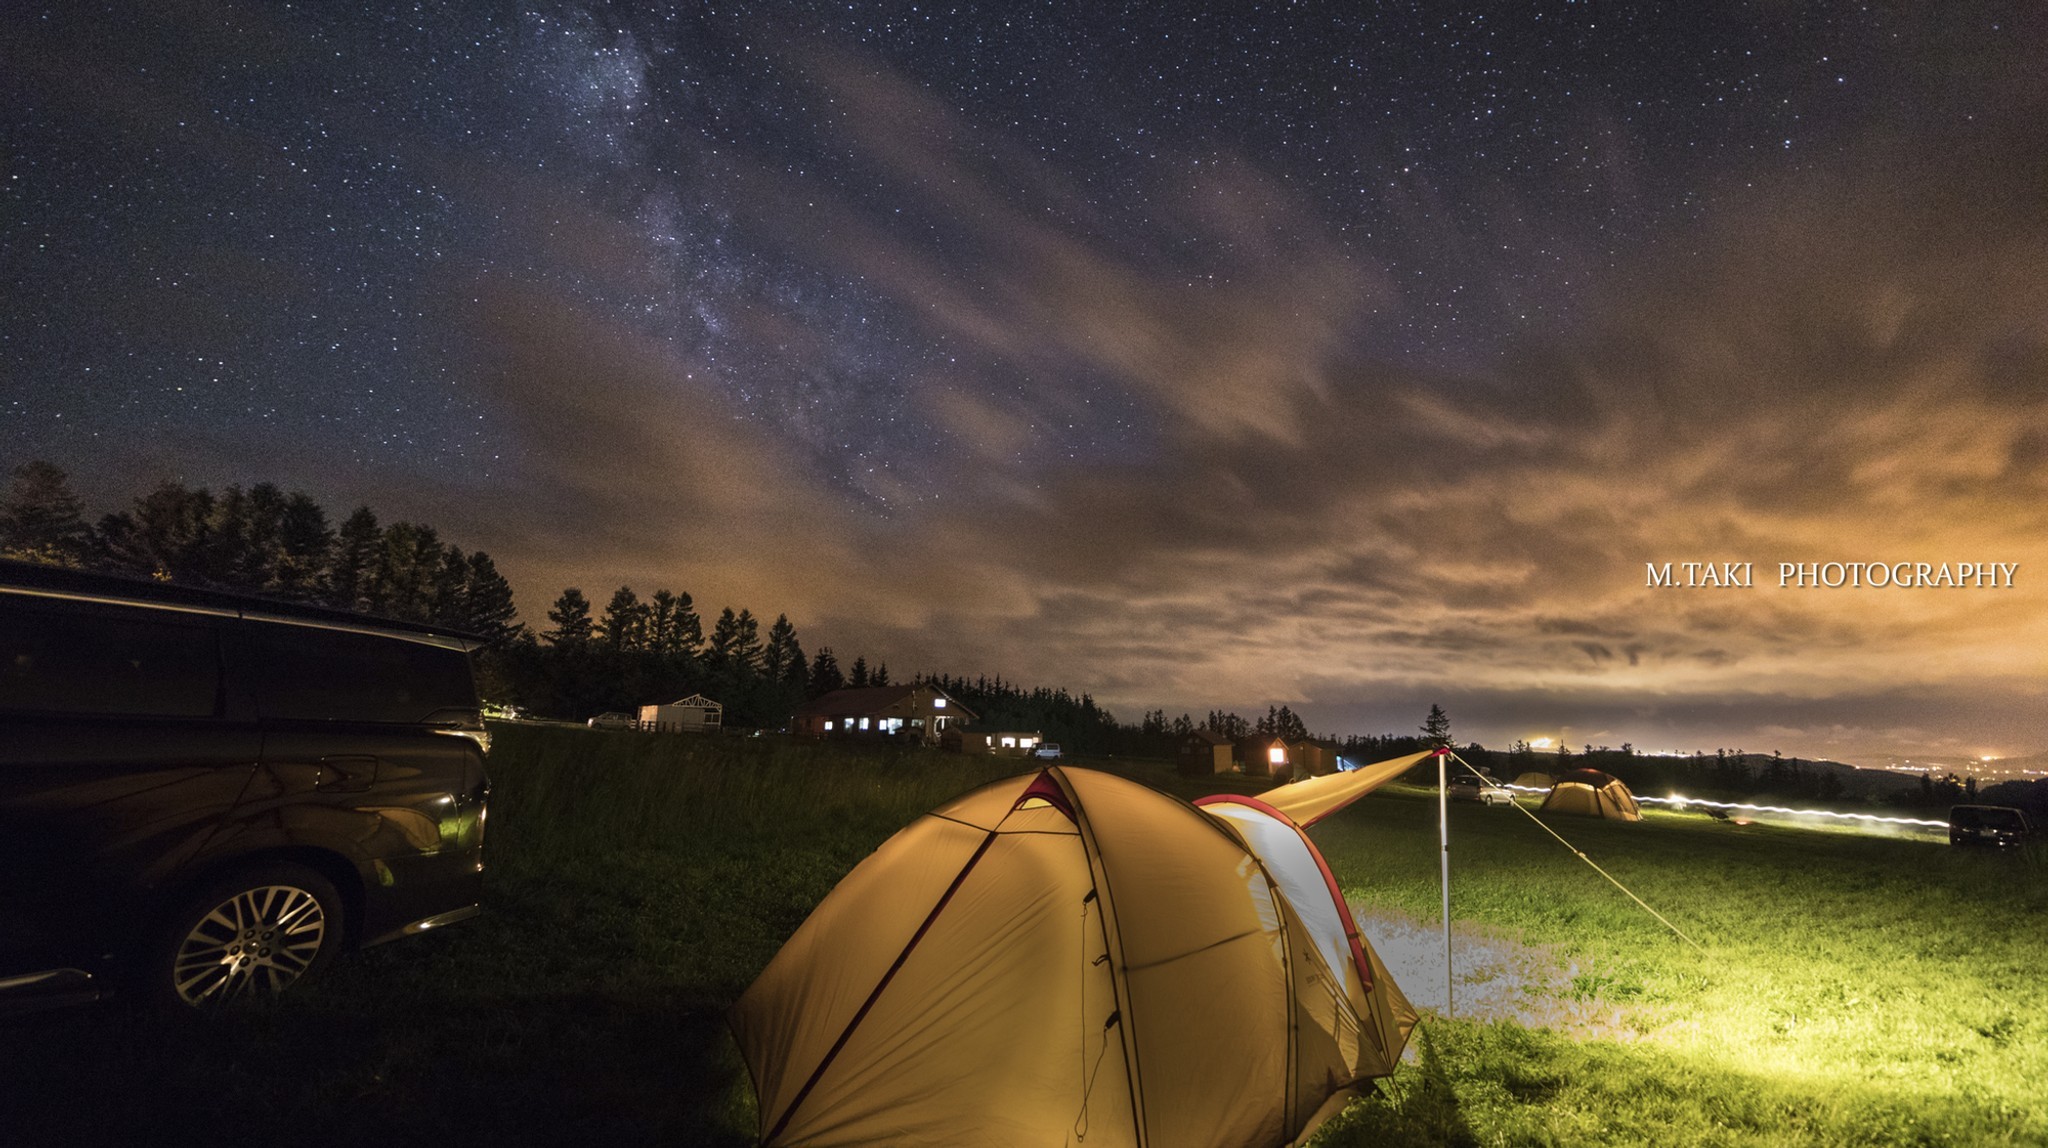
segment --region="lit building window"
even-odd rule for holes
[[[823,727],[825,731],[829,732],[833,730],[835,725],[834,721],[828,719],[823,722]]]
[[[1001,738],[1001,746],[1007,748],[1014,748],[1017,744],[1017,738],[1006,736]]]
[[[945,698],[934,698],[933,703],[934,709],[941,709],[946,708],[947,702]]]
[[[1276,746],[1269,749],[1269,759],[1272,764],[1283,764],[1287,762],[1286,752],[1283,747]]]
[[[1033,747],[1036,743],[1036,739],[1027,737],[1019,740],[1019,747],[1028,749]]]
[[[868,730],[870,727],[870,719],[866,717],[859,718],[859,729],[864,730]]]

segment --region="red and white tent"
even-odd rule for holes
[[[1419,762],[1421,755],[1275,789],[1263,798],[1210,798],[1195,807],[1114,775],[1057,767],[996,782],[931,812],[885,842],[826,897],[733,1008],[732,1024],[757,1089],[763,1145],[1120,1145],[1181,1148],[1295,1145],[1346,1104],[1355,1085],[1392,1072],[1417,1016],[1359,931],[1325,863],[1302,828]]]

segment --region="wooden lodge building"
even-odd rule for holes
[[[836,690],[798,707],[792,715],[791,728],[796,735],[826,738],[896,738],[937,745],[950,726],[970,724],[978,716],[936,686],[922,683]]]

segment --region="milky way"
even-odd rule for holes
[[[5,13],[0,464],[49,457],[103,510],[167,477],[215,486],[272,479],[340,507],[364,501],[500,555],[530,616],[563,585],[665,584],[798,619],[808,638],[891,649],[891,662],[1059,679],[1130,707],[1295,704],[1330,729],[1399,722],[1418,701],[1455,698],[1484,733],[1779,737],[1786,750],[2036,748],[2039,657],[2018,643],[2042,613],[2023,572],[2040,551],[2048,336],[2041,325],[2043,21],[2039,8],[1819,6],[1287,6],[575,5],[366,13],[359,4],[14,5]],[[2021,561],[2012,593],[1946,603],[1646,596],[1645,561]]]

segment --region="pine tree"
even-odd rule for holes
[[[732,664],[750,674],[759,672],[762,649],[758,622],[749,609],[743,608],[735,619],[734,635],[729,654]]]
[[[478,551],[468,556],[464,585],[464,628],[499,644],[512,640],[525,628],[516,622],[517,610],[509,583],[498,571],[487,552]]]
[[[736,648],[740,639],[740,627],[737,617],[731,607],[723,609],[714,626],[706,648],[706,663],[714,672],[723,673],[732,665]]]
[[[329,527],[326,512],[304,492],[293,492],[285,501],[279,517],[275,557],[269,591],[288,600],[313,601],[322,599],[327,591],[325,582],[336,535]]]
[[[431,620],[445,561],[444,551],[434,528],[409,522],[399,522],[386,529],[376,559],[376,581],[382,597],[372,608],[390,617],[420,621]]]
[[[206,490],[190,490],[175,482],[165,481],[147,495],[136,500],[130,511],[107,515],[99,525],[96,561],[109,569],[162,580],[203,581],[206,548],[214,509],[214,497]]]
[[[375,515],[368,506],[359,506],[344,522],[339,531],[327,580],[328,601],[336,607],[352,610],[374,610],[380,605],[383,596],[377,582],[378,557],[382,549],[382,530]]]
[[[1427,746],[1431,748],[1451,748],[1453,743],[1449,718],[1440,705],[1432,704],[1421,731]]]
[[[44,460],[34,460],[15,468],[5,501],[0,501],[0,555],[32,561],[64,565],[76,565],[84,558],[89,532],[81,517],[80,504],[68,486],[68,477],[62,469]]]
[[[204,543],[198,553],[198,564],[187,575],[212,586],[241,590],[249,589],[247,583],[253,576],[256,554],[251,538],[250,510],[246,494],[238,485],[230,485],[213,501]]]
[[[704,643],[700,617],[694,609],[692,597],[688,592],[683,592],[676,597],[672,644],[674,650],[692,658],[699,656]]]
[[[676,597],[669,590],[662,588],[654,592],[647,604],[647,644],[649,649],[665,656],[675,652]]]
[[[231,584],[237,588],[255,592],[268,592],[274,589],[281,552],[281,539],[288,498],[274,483],[264,482],[250,487],[243,499],[242,514],[243,557],[230,571]]]
[[[816,653],[810,669],[807,693],[813,699],[846,687],[846,682],[830,647],[821,647]]]
[[[544,636],[550,643],[558,647],[568,648],[579,647],[587,643],[592,638],[593,626],[590,616],[590,603],[579,589],[573,587],[565,590],[547,615],[555,627]]]
[[[621,585],[611,598],[595,631],[611,649],[622,651],[634,651],[646,648],[649,625],[648,608],[640,603],[636,593],[628,586]]]
[[[769,630],[766,644],[761,657],[760,667],[763,677],[772,682],[780,683],[786,681],[792,659],[800,663],[802,658],[800,647],[796,646],[794,629],[784,614],[779,614]]]
[[[801,699],[808,691],[809,677],[806,656],[792,625],[784,642],[785,656],[785,666],[780,680],[786,695],[793,699]]]
[[[436,624],[469,631],[468,584],[468,556],[458,546],[450,545],[442,551],[439,576],[430,589],[429,619]]]
[[[890,684],[888,668],[885,663],[878,663],[870,678],[870,684],[875,687],[884,687]]]
[[[858,655],[851,667],[848,683],[850,688],[858,689],[870,687],[871,683],[869,672],[864,656]]]

